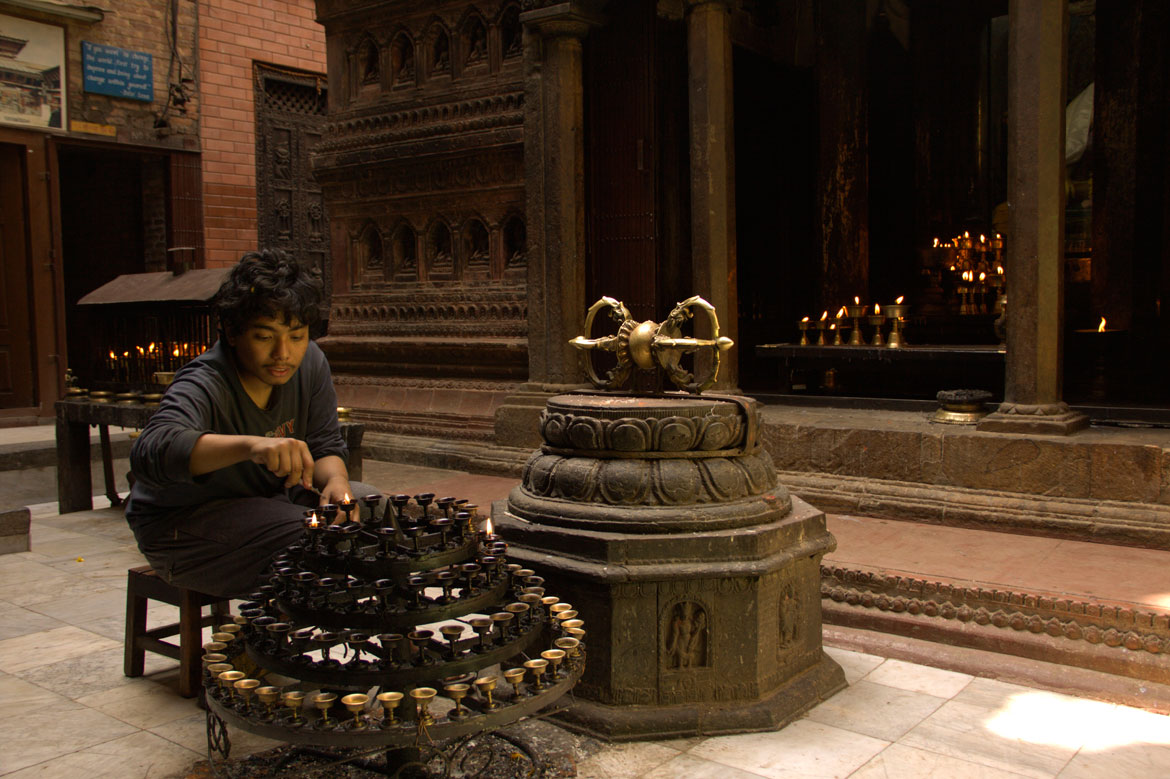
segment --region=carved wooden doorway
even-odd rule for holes
[[[309,154],[320,138],[327,112],[325,74],[289,70],[256,63],[255,68],[256,133],[258,240],[261,247],[284,249],[319,268],[324,278],[327,301],[332,293],[329,224],[320,187],[312,173]]]

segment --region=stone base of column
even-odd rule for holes
[[[820,662],[786,681],[765,699],[749,704],[738,702],[724,705],[703,703],[662,706],[614,706],[577,698],[570,708],[553,716],[557,723],[570,730],[612,742],[632,741],[650,738],[678,738],[776,730],[793,721],[846,686],[841,666],[823,654]]]
[[[977,430],[985,432],[999,432],[1047,435],[1068,435],[1089,426],[1089,419],[1086,415],[1071,410],[1065,402],[1046,404],[1026,404],[1005,402],[993,413],[980,420],[976,426]]]
[[[555,395],[589,387],[585,384],[549,384],[529,383],[522,386],[518,392],[508,396],[495,413],[495,443],[503,446],[533,449],[541,444],[539,419],[549,398]]]

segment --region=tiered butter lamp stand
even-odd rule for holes
[[[387,775],[445,775],[486,742],[478,736],[538,712],[572,689],[585,667],[584,625],[572,606],[545,592],[541,576],[507,560],[507,545],[492,534],[489,520],[479,529],[476,508],[464,500],[425,494],[368,497],[307,512],[304,537],[273,562],[271,579],[241,605],[232,625],[225,625],[204,648],[209,757],[226,759],[230,752],[229,727],[296,745],[271,774],[288,776],[287,763],[298,756],[332,763],[352,762]]]

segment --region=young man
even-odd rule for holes
[[[369,486],[350,484],[346,467],[347,451],[340,432],[330,370],[323,352],[309,337],[309,327],[316,323],[322,295],[319,275],[277,250],[246,253],[224,282],[213,301],[220,325],[220,338],[212,348],[179,370],[155,413],[130,451],[135,480],[125,513],[145,558],[168,582],[213,595],[233,597],[249,593],[261,579],[273,557],[303,534],[303,508],[374,492]]]

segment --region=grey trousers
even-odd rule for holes
[[[224,598],[244,597],[265,581],[269,564],[284,549],[300,540],[304,531],[304,509],[317,506],[317,494],[295,486],[287,494],[270,498],[258,497],[214,501],[204,505],[185,518],[171,522],[160,522],[136,533],[139,548],[153,568],[167,581],[177,586]],[[358,498],[379,492],[373,486],[359,482],[351,482],[352,493]]]

